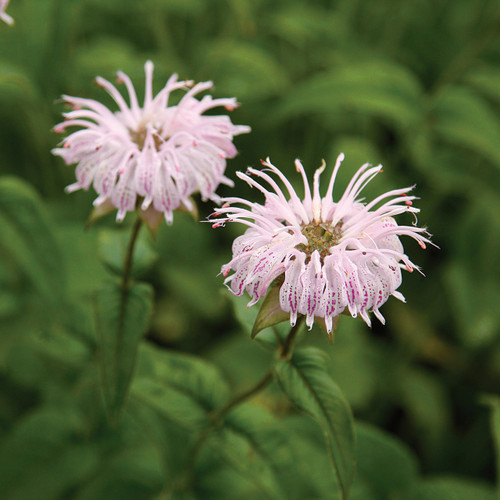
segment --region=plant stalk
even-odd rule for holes
[[[133,255],[135,247],[140,230],[142,226],[142,220],[138,217],[134,224],[128,246],[127,251],[125,258],[124,265],[124,270],[121,284],[123,292],[127,292],[130,286],[132,265],[133,261]]]
[[[190,485],[196,460],[203,446],[210,435],[215,429],[224,423],[225,418],[229,412],[242,403],[246,401],[266,388],[272,381],[274,377],[274,367],[271,367],[259,381],[254,386],[229,400],[224,406],[211,412],[209,416],[210,423],[200,435],[194,445],[187,461],[186,473],[180,482],[179,486],[184,489]],[[279,359],[287,359],[290,357],[293,343],[302,325],[304,317],[300,316],[294,326],[290,330],[283,345],[279,347]]]

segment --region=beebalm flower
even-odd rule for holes
[[[402,281],[401,269],[412,271],[419,268],[405,255],[399,236],[410,236],[423,248],[430,242],[425,229],[396,223],[394,217],[405,212],[415,214],[420,211],[411,204],[416,197],[407,195],[412,187],[388,191],[367,204],[358,199],[362,190],[382,169],[381,165],[372,167],[368,164],[363,165],[352,178],[339,201],[335,202],[332,195],[336,176],[344,156],[342,153],[337,160],[325,196],[321,198],[319,182],[325,163],[315,172],[312,195],[304,168],[299,160],[294,163],[303,180],[305,193],[302,201],[285,175],[267,160],[263,164],[267,170],[248,169],[246,173],[237,172],[238,177],[262,192],[265,197],[265,204],[253,203],[241,198],[225,198],[222,207],[215,212],[214,228],[230,221],[249,226],[244,234],[235,239],[232,249],[234,258],[222,267],[222,273],[226,276],[225,283],[235,295],[240,296],[246,291],[251,297],[249,308],[265,295],[271,285],[279,286],[279,300],[281,309],[290,314],[290,321],[293,327],[299,314],[306,316],[306,324],[311,328],[315,318],[323,318],[328,334],[332,331],[335,317],[347,309],[354,318],[359,314],[370,326],[370,310],[384,324],[384,318],[379,310],[391,294],[404,302],[404,296],[397,290]],[[288,192],[287,196],[268,172],[280,179]]]
[[[224,174],[227,158],[232,158],[238,153],[232,141],[235,135],[250,132],[250,127],[233,124],[227,115],[202,115],[208,110],[221,106],[230,111],[238,105],[234,98],[214,99],[206,94],[200,101],[194,96],[212,87],[211,81],[195,84],[191,81],[178,81],[175,73],[167,82],[163,89],[153,98],[153,63],[149,61],[145,63],[145,96],[143,106],[140,106],[134,87],[129,77],[121,71],[117,72],[118,82],[125,84],[129,98],[129,105],[114,85],[98,76],[96,84],[106,90],[120,109],[114,112],[95,100],[64,95],[63,100],[74,109],[64,114],[66,120],[55,127],[55,132],[62,132],[69,127],[81,128],[65,138],[60,147],[53,150],[53,154],[61,156],[67,164],[76,163],[76,182],[65,188],[69,192],[89,188],[91,184],[99,195],[93,205],[111,204],[118,209],[117,220],[122,221],[128,211],[134,211],[138,202],[142,211],[152,207],[155,211],[163,213],[168,224],[173,221],[173,211],[179,209],[194,210],[190,195],[199,191],[203,199],[220,200],[214,192],[220,183],[233,184]],[[177,105],[168,106],[170,93],[179,89],[186,91]]]
[[[14,19],[9,15],[5,12],[6,9],[10,1],[11,0],[0,0],[0,19],[10,25],[14,24]]]

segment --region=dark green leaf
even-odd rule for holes
[[[132,285],[126,292],[117,284],[108,284],[101,287],[96,294],[95,298],[97,331],[99,335],[100,363],[105,401],[110,418],[115,419],[125,402],[134,370],[139,343],[146,329],[151,312],[153,293],[151,286],[141,283]]]
[[[343,394],[331,378],[326,368],[324,354],[316,348],[305,348],[296,351],[290,360],[280,360],[276,365],[276,372],[280,385],[292,402],[315,418],[321,426],[327,438],[328,446],[343,498],[347,498],[355,471],[354,435],[352,414]]]
[[[77,442],[78,436],[83,435],[84,425],[78,415],[64,409],[56,408],[44,408],[29,415],[18,423],[11,434],[2,443],[0,450],[0,480],[3,500],[52,500],[59,497],[71,488],[78,485],[98,467],[98,456],[91,445]]]
[[[420,369],[403,366],[393,374],[396,378],[394,387],[398,392],[398,399],[407,412],[414,425],[421,430],[420,442],[423,446],[427,446],[431,449],[436,450],[441,446],[443,438],[450,425],[451,417],[449,410],[449,397],[437,379],[430,372]]]
[[[6,253],[9,259],[18,266],[30,280],[35,288],[47,303],[60,306],[64,296],[65,286],[65,279],[61,263],[62,258],[47,215],[38,196],[29,185],[14,177],[5,177],[0,180],[0,250]]]
[[[491,410],[491,431],[493,438],[495,448],[496,462],[496,469],[497,489],[500,495],[500,397],[493,395],[488,395],[483,398],[483,401],[490,406]]]
[[[396,500],[472,500],[494,500],[498,498],[495,493],[493,488],[487,484],[466,479],[447,477],[434,477],[422,481],[406,492],[398,496]]]
[[[129,500],[149,500],[160,491],[165,480],[162,461],[158,451],[146,441],[143,445],[136,443],[134,447],[123,449],[112,457],[108,457],[101,465],[98,473],[84,483],[76,495],[71,496],[75,500],[108,500],[112,499]]]
[[[393,496],[398,492],[407,489],[418,479],[418,466],[416,458],[407,446],[390,435],[374,427],[364,424],[356,423],[356,449],[358,474],[368,483],[372,491],[377,494],[379,500],[384,500]]]

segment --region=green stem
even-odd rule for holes
[[[124,263],[123,273],[121,283],[121,296],[118,323],[118,332],[119,338],[115,346],[115,359],[119,358],[123,338],[124,324],[126,312],[127,299],[131,281],[131,271],[132,267],[134,250],[137,239],[142,223],[142,219],[138,218],[134,224],[128,245]],[[113,428],[117,422],[115,412],[108,412],[109,422]],[[118,365],[115,362],[114,373],[115,380],[119,380]]]
[[[127,291],[130,285],[132,264],[133,262],[133,255],[135,246],[140,229],[142,225],[142,220],[139,217],[134,224],[129,242],[125,259],[124,264],[124,270],[122,278],[122,284],[121,284],[123,292]]]
[[[273,369],[270,369],[261,379],[256,385],[232,399],[222,407],[212,413],[211,418],[214,427],[223,423],[226,416],[232,409],[266,388],[273,379]]]
[[[294,340],[298,333],[302,325],[304,320],[304,316],[300,315],[297,319],[296,323],[291,329],[282,347],[281,347],[279,355],[281,359],[289,359],[291,355],[291,352]]]
[[[210,423],[200,435],[193,447],[187,461],[186,472],[180,483],[181,488],[186,488],[191,484],[192,476],[196,460],[203,446],[210,435],[216,428],[223,424],[225,419],[229,412],[239,405],[263,390],[271,383],[274,377],[274,367],[271,367],[259,381],[249,389],[231,399],[222,407],[211,412],[209,416]],[[285,359],[289,357],[291,352],[293,343],[303,323],[303,316],[300,316],[295,325],[290,330],[283,345],[280,346],[279,355],[280,359]]]

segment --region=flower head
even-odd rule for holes
[[[265,197],[265,204],[253,203],[240,198],[225,198],[222,207],[216,211],[213,226],[217,227],[227,222],[239,222],[249,227],[244,234],[234,240],[232,261],[222,266],[226,284],[235,295],[242,295],[245,290],[251,296],[250,307],[267,294],[268,288],[275,283],[279,286],[280,309],[290,314],[290,322],[294,326],[298,314],[306,316],[306,324],[311,328],[315,318],[323,318],[328,332],[332,331],[334,318],[347,309],[354,318],[359,314],[370,326],[370,310],[384,324],[384,319],[378,308],[392,295],[404,302],[404,297],[397,289],[402,282],[401,269],[418,269],[405,254],[399,236],[410,236],[423,248],[430,242],[425,229],[396,223],[394,217],[404,212],[419,213],[411,203],[417,197],[407,195],[412,187],[388,191],[366,204],[359,199],[360,192],[383,169],[380,165],[375,167],[365,164],[358,170],[337,202],[333,201],[333,191],[336,175],[344,157],[342,153],[337,160],[325,196],[321,198],[319,183],[325,164],[315,171],[312,194],[302,163],[296,159],[296,167],[303,179],[305,194],[302,201],[284,174],[267,160],[263,164],[267,170],[248,169],[246,173],[237,172],[238,177],[262,192]],[[287,196],[268,171],[280,179],[288,192]]]
[[[215,192],[220,183],[233,184],[224,175],[227,158],[232,158],[238,153],[232,141],[233,136],[251,131],[249,127],[233,124],[227,115],[202,115],[205,111],[221,105],[230,111],[238,105],[234,98],[213,99],[208,95],[199,100],[194,96],[212,87],[211,81],[195,84],[191,81],[178,81],[175,74],[169,79],[164,87],[154,98],[152,89],[153,63],[149,61],[145,64],[145,96],[143,106],[139,104],[131,79],[121,71],[117,73],[119,83],[124,83],[129,95],[129,105],[114,85],[99,76],[95,82],[110,94],[120,109],[114,113],[96,100],[66,96],[62,97],[74,110],[64,114],[65,120],[53,129],[59,133],[70,127],[81,127],[62,141],[62,146],[53,150],[54,154],[62,157],[67,164],[77,163],[76,172],[77,181],[66,188],[68,192],[89,188],[92,183],[99,196],[93,205],[110,203],[118,209],[117,220],[123,220],[127,211],[133,211],[139,200],[142,211],[151,207],[164,214],[166,221],[171,224],[175,208],[194,209],[189,196],[199,190],[203,199],[219,200]],[[187,91],[177,105],[168,106],[170,93],[179,89]]]
[[[5,22],[10,25],[14,24],[14,19],[5,12],[6,9],[10,1],[11,0],[0,0],[0,19],[1,19]]]

